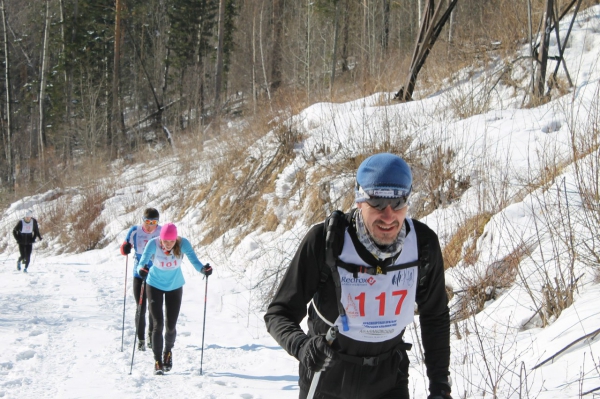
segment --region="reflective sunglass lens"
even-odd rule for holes
[[[381,211],[386,209],[390,205],[394,210],[398,210],[403,209],[407,202],[407,197],[401,197],[399,198],[372,198],[367,200],[367,203],[372,207],[377,209]]]

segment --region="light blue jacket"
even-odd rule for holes
[[[181,237],[181,258],[177,258],[173,255],[164,254],[159,241],[158,237],[148,241],[148,242],[138,263],[136,269],[137,273],[146,265],[152,265],[149,269],[149,273],[146,280],[146,284],[164,291],[171,291],[182,287],[185,283],[181,267],[183,259],[183,253],[188,259],[196,270],[204,274],[203,268],[204,266],[197,257],[189,241],[185,238]]]
[[[152,238],[159,237],[162,226],[160,225],[151,233],[144,232],[142,225],[133,225],[129,230],[126,236],[125,241],[129,243],[133,246],[134,252],[134,264],[133,273],[134,277],[141,278],[137,273],[137,267],[146,245]],[[151,262],[150,260],[149,266],[151,266]]]

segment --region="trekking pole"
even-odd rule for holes
[[[125,278],[124,291],[123,312],[122,334],[122,343],[121,352],[123,352],[124,338],[124,329],[125,319],[126,299],[127,282],[128,266],[128,255],[126,255],[126,263]]]
[[[130,371],[129,375],[131,375],[134,358],[135,351],[138,332],[138,326],[139,324],[138,319],[140,314],[140,310],[142,305],[146,281],[147,280],[143,279],[141,287],[140,297],[136,312],[135,322],[136,326],[135,332],[133,349],[131,362]]]
[[[207,296],[208,276],[206,276],[205,290],[204,305],[204,314],[203,323],[202,344],[201,362],[200,367],[200,375],[202,375],[203,353],[204,355],[204,344],[205,326],[206,314]]]
[[[310,388],[306,399],[313,399],[322,372],[321,370],[314,373]],[[326,339],[329,345],[335,340],[337,332],[337,327],[331,326],[326,335]]]

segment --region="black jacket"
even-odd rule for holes
[[[37,220],[34,218],[32,218],[33,226],[33,233],[22,233],[23,220],[19,220],[19,221],[13,230],[13,235],[18,244],[25,245],[29,245],[35,242],[36,238],[42,240],[39,230]]]
[[[299,349],[306,337],[299,324],[308,313],[309,336],[326,334],[329,326],[319,318],[311,305],[307,313],[307,305],[315,294],[319,311],[327,320],[335,321],[339,314],[337,306],[338,302],[332,277],[319,289],[321,270],[326,267],[324,223],[312,227],[301,243],[264,317],[269,332],[290,355],[297,357]],[[437,235],[423,223],[413,220],[420,251],[428,243],[430,262],[425,285],[417,289],[416,302],[418,306],[427,375],[431,381],[448,382],[450,349],[449,339],[450,331],[448,301],[446,293],[442,255]],[[394,390],[399,379],[398,364],[400,359],[390,359],[377,366],[358,366],[341,360],[337,361],[321,375],[317,397],[330,398],[371,398],[382,397]],[[332,346],[337,352],[353,356],[372,357],[395,351],[403,341],[402,335],[381,343],[361,342],[339,334]],[[373,257],[358,240],[354,227],[350,226],[348,230],[358,254],[369,264],[373,264]],[[306,391],[310,385],[313,374],[300,364],[300,387]]]

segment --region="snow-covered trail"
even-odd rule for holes
[[[125,260],[112,249],[71,256],[48,257],[34,256],[28,274],[16,271],[16,254],[4,255],[0,260],[0,277],[4,286],[1,292],[0,337],[2,358],[0,362],[0,398],[105,398],[109,397],[130,398],[178,397],[185,398],[297,398],[297,362],[283,351],[267,333],[259,316],[243,311],[249,305],[238,292],[243,290],[217,266],[209,280],[206,318],[205,351],[200,375],[205,281],[187,262],[183,264],[186,281],[182,307],[177,327],[178,335],[173,354],[174,368],[164,376],[154,376],[152,351],[135,352],[132,375],[130,371],[135,327],[133,321],[136,307],[131,288],[131,258],[128,265],[124,344],[121,352]]]

